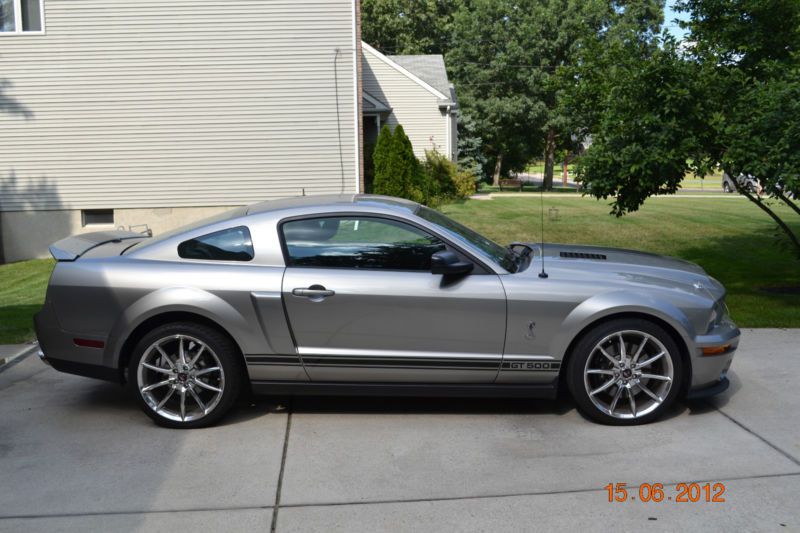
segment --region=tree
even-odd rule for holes
[[[393,133],[388,125],[384,125],[378,137],[373,157],[375,172],[373,189],[375,193],[405,198],[417,202],[426,203],[434,196],[427,185],[425,177],[420,163],[413,152],[412,146],[401,125],[397,125]]]
[[[663,17],[663,3],[659,0],[641,0],[637,2],[607,2],[576,0],[472,0],[468,9],[460,9],[454,14],[452,46],[447,56],[447,63],[453,74],[462,107],[475,121],[484,143],[484,153],[495,165],[493,173],[495,185],[504,170],[521,170],[533,157],[545,153],[544,188],[552,188],[556,152],[576,147],[574,133],[581,125],[562,100],[576,82],[576,70],[580,65],[583,43],[619,34],[618,28],[626,27],[638,39],[658,28]]]
[[[484,177],[488,175],[487,160],[482,151],[483,140],[477,130],[477,126],[474,120],[465,112],[461,112],[458,116],[458,137],[457,141],[458,165],[461,170],[469,172],[478,177]]]
[[[362,31],[362,38],[371,45],[389,54],[440,54],[447,50],[453,13],[464,4],[458,0],[362,0],[361,7],[363,24]]]
[[[675,193],[688,171],[703,177],[717,167],[734,177],[745,173],[757,178],[768,196],[789,206],[799,216],[800,210],[789,194],[800,189],[800,3],[793,0],[685,0],[678,5],[690,15],[688,40],[680,44],[667,36],[653,36],[650,40],[619,39],[610,46],[587,48],[577,91],[595,110],[586,115],[587,132],[591,132],[592,144],[578,164],[578,177],[597,198],[613,197],[612,212],[618,216],[637,209],[650,195]],[[762,197],[737,186],[740,192],[774,220],[800,257],[800,240],[795,232]]]
[[[541,111],[534,96],[536,77],[531,69],[518,68],[526,44],[523,17],[510,17],[515,5],[511,0],[473,0],[469,9],[458,10],[454,16],[453,24],[452,47],[445,58],[458,91],[460,105],[471,118],[482,140],[482,153],[493,167],[492,173],[494,185],[498,184],[501,173],[520,168],[537,152],[539,140],[532,131],[541,120]]]

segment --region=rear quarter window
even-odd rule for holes
[[[178,245],[178,254],[180,258],[199,260],[234,261],[251,261],[254,257],[254,251],[250,232],[246,226],[238,226],[197,237],[183,242]]]

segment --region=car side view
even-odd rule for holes
[[[722,285],[692,263],[635,251],[572,245],[516,243],[503,247],[431,209],[409,201],[372,195],[309,196],[266,202],[238,209],[154,238],[122,231],[81,234],[55,243],[50,250],[57,261],[42,310],[34,318],[42,359],[57,370],[127,384],[143,409],[157,424],[178,428],[204,427],[220,420],[244,389],[263,394],[436,395],[552,398],[565,386],[584,415],[603,424],[629,425],[654,421],[678,398],[723,392],[740,333],[728,315]]]

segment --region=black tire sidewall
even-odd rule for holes
[[[142,410],[159,425],[165,427],[183,429],[205,427],[215,424],[230,410],[241,392],[244,370],[241,364],[238,349],[231,339],[217,329],[200,324],[188,322],[167,324],[155,328],[140,339],[133,351],[128,368],[128,386]],[[185,422],[170,420],[158,415],[145,401],[138,389],[137,377],[138,365],[147,348],[160,339],[179,334],[191,336],[200,340],[211,348],[218,358],[225,375],[225,386],[220,400],[213,410],[201,419]]]
[[[682,354],[677,343],[665,329],[656,323],[643,319],[633,318],[627,319],[623,318],[609,321],[590,330],[578,342],[572,352],[567,367],[566,382],[579,411],[584,415],[597,422],[609,425],[635,425],[649,423],[661,417],[670,407],[681,393],[684,379],[684,364]],[[673,382],[667,398],[654,411],[636,419],[623,419],[615,418],[600,411],[593,403],[584,387],[584,368],[593,348],[600,340],[609,335],[621,330],[635,330],[650,334],[656,338],[666,347],[673,364]]]

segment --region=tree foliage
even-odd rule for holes
[[[576,82],[575,70],[579,67],[585,42],[601,39],[610,39],[620,33],[619,28],[627,28],[627,33],[639,39],[654,32],[663,18],[663,2],[659,0],[642,0],[635,2],[619,2],[572,0],[472,0],[468,9],[457,10],[453,18],[451,47],[447,55],[447,64],[455,81],[461,105],[476,123],[482,139],[484,156],[494,165],[494,181],[511,170],[521,170],[532,158],[545,154],[545,188],[552,187],[555,154],[562,150],[575,148],[575,130],[581,126],[563,100]]]
[[[800,3],[792,0],[685,0],[678,6],[689,13],[687,40],[680,44],[666,36],[653,36],[648,40],[620,39],[602,46],[597,42],[584,50],[584,59],[572,103],[575,108],[581,100],[593,109],[583,115],[585,131],[591,133],[592,145],[579,163],[578,176],[594,196],[613,199],[612,210],[618,216],[637,209],[650,195],[675,193],[687,171],[702,176],[719,167],[732,176],[747,174],[756,177],[767,194],[800,214],[800,209],[789,195],[799,192],[800,140]],[[800,240],[786,222],[780,218],[763,197],[739,190],[775,221],[800,255]]]
[[[361,7],[363,24],[362,37],[366,42],[389,54],[441,54],[447,50],[450,38],[451,25],[453,13],[463,6],[463,2],[456,0],[361,0]]]

